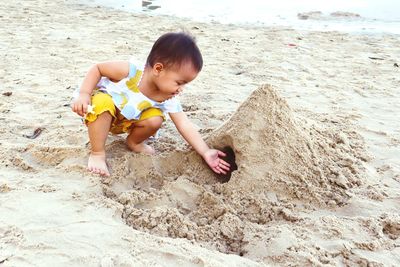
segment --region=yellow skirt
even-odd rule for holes
[[[110,128],[110,132],[114,134],[118,134],[125,133],[129,132],[133,125],[133,124],[144,120],[153,117],[161,116],[165,121],[165,117],[163,113],[160,109],[151,107],[143,111],[140,116],[139,120],[129,120],[124,117],[115,106],[111,96],[109,94],[101,92],[97,92],[92,96],[91,101],[91,105],[94,106],[93,113],[87,113],[85,120],[85,125],[96,120],[98,116],[104,112],[108,112],[113,116],[112,124]]]

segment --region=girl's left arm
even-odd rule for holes
[[[183,137],[206,162],[213,171],[219,174],[226,174],[229,170],[230,164],[226,162],[219,157],[224,157],[227,155],[223,152],[215,149],[210,148],[205,142],[198,131],[197,131],[192,123],[188,118],[184,112],[178,112],[176,113],[171,113],[169,114],[178,131]]]

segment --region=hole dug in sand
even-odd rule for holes
[[[350,188],[361,184],[363,171],[361,160],[363,149],[358,136],[344,128],[320,128],[312,121],[295,116],[284,100],[279,97],[271,86],[265,85],[255,90],[251,95],[238,109],[229,120],[211,134],[206,141],[213,147],[226,148],[227,160],[238,169],[224,177],[216,177],[196,153],[175,151],[168,154],[150,157],[139,155],[131,155],[126,162],[113,162],[121,167],[120,173],[113,173],[118,179],[104,185],[104,193],[124,205],[123,217],[129,225],[136,229],[163,236],[185,238],[196,241],[206,247],[226,253],[234,253],[251,258],[255,258],[267,255],[273,233],[269,231],[271,222],[281,220],[290,223],[300,220],[300,212],[310,208],[342,205],[348,198],[346,191]]]
[[[221,159],[225,160],[225,161],[230,164],[230,168],[229,172],[226,173],[228,174],[223,174],[217,175],[217,179],[222,183],[230,182],[229,181],[231,177],[232,173],[238,169],[238,167],[236,163],[236,159],[234,150],[231,147],[227,146],[226,147],[219,149],[227,155]]]

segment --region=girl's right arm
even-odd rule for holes
[[[105,62],[94,65],[90,68],[84,79],[80,88],[79,95],[74,101],[72,105],[72,110],[79,115],[83,117],[87,112],[88,105],[92,104],[91,103],[91,97],[94,90],[101,77],[106,77],[113,81],[118,81],[128,76],[129,72],[129,61],[108,61],[110,62]]]

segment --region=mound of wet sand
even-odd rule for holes
[[[181,152],[177,151],[155,156],[117,154],[124,150],[109,148],[115,154],[111,157],[114,175],[103,180],[105,194],[123,204],[123,217],[133,228],[159,235],[194,240],[209,248],[250,257],[256,257],[254,251],[257,233],[266,232],[269,223],[276,220],[283,220],[293,222],[299,220],[299,212],[306,209],[343,205],[349,198],[347,189],[361,185],[363,178],[363,145],[357,134],[346,129],[317,126],[315,121],[295,116],[284,99],[279,97],[271,86],[265,85],[255,90],[226,123],[211,133],[207,140],[210,145],[227,151],[229,155],[228,159],[236,169],[229,175],[219,176],[211,172],[199,156],[192,151]],[[122,146],[118,142],[114,146]]]

